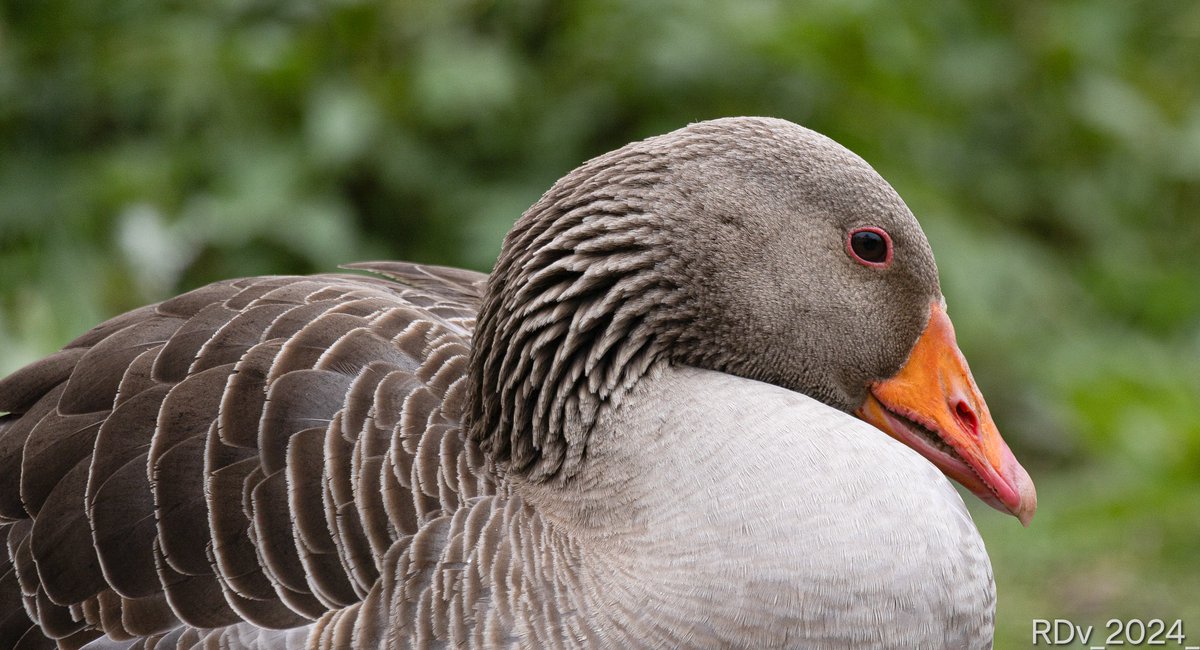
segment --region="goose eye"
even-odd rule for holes
[[[890,264],[892,257],[892,243],[890,237],[884,230],[873,227],[864,227],[853,230],[850,234],[847,243],[847,250],[855,260],[868,266],[877,267],[885,267]]]

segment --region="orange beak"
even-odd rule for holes
[[[1027,527],[1036,509],[1036,491],[1028,474],[1017,461],[1001,436],[973,379],[966,361],[957,346],[952,324],[940,302],[932,304],[928,323],[905,364],[894,377],[873,384],[857,415],[915,450],[991,506],[1014,515]]]

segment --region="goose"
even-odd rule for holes
[[[696,123],[594,158],[562,178],[516,222],[491,274],[401,262],[351,263],[344,273],[226,280],[115,317],[0,382],[0,639],[4,648],[793,647],[985,648],[992,646],[995,594],[990,562],[978,531],[948,478],[1027,525],[1037,506],[1033,483],[1001,437],[953,335],[929,243],[898,193],[862,159],[816,131],[773,118],[729,118]]]

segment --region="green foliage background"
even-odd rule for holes
[[[1028,531],[969,499],[993,557],[999,592],[998,648],[1028,645],[1031,619],[1060,616],[1102,626],[1109,617],[1184,618],[1193,641],[1200,638],[1200,82],[1200,3],[952,1],[926,4],[863,0],[836,2],[586,0],[340,2],[227,0],[201,3],[0,0],[0,373],[46,354],[106,317],[215,279],[246,274],[325,271],[352,259],[397,258],[489,269],[508,225],[558,177],[586,159],[630,141],[718,115],[761,114],[787,118],[828,134],[865,157],[904,195],[933,242],[958,335],[998,423],[1039,484],[1041,508]]]

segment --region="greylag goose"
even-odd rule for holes
[[[778,119],[736,118],[699,123],[601,155],[562,178],[515,223],[492,274],[396,262],[354,264],[355,273],[230,279],[118,316],[0,382],[0,647],[510,647],[990,647],[995,599],[990,563],[977,529],[946,476],[1026,524],[1037,506],[1032,482],[1004,444],[955,341],[928,241],[898,194],[861,158],[813,131]]]

